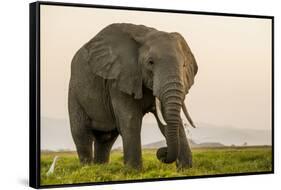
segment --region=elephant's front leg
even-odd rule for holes
[[[122,138],[123,143],[124,161],[125,165],[131,168],[137,169],[141,169],[142,167],[141,141],[141,137],[140,137],[142,117],[141,107],[139,102],[128,95],[117,91],[118,90],[111,90],[111,95],[112,105],[116,121],[117,127]]]
[[[179,169],[190,168],[192,167],[192,155],[190,147],[183,127],[182,124],[179,129],[179,139],[180,145],[178,158],[176,162],[177,166]],[[160,129],[161,133],[165,136],[165,126],[162,124],[157,116],[157,114],[153,112],[154,115],[157,121],[159,129]]]
[[[178,168],[181,169],[191,168],[192,166],[192,154],[191,149],[186,136],[183,125],[181,125],[179,129],[180,146],[180,150],[178,158],[176,163]]]
[[[141,144],[140,131],[138,130],[140,127],[137,129],[128,125],[134,126],[132,125],[140,125],[135,122],[131,121],[130,123],[130,121],[126,124],[122,122],[120,124],[123,126],[121,130],[122,138],[123,142],[124,160],[125,165],[131,168],[137,169],[141,169],[142,167],[142,161]],[[124,126],[126,126],[126,129],[124,129]]]

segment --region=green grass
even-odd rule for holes
[[[78,183],[111,181],[143,179],[160,178],[184,176],[197,176],[223,174],[237,173],[254,172],[262,172],[271,171],[272,167],[271,158],[271,147],[249,147],[245,148],[239,147],[228,147],[224,148],[200,149],[193,149],[193,168],[181,171],[177,171],[175,164],[163,164],[158,161],[155,155],[155,150],[143,150],[143,168],[141,172],[134,171],[123,166],[123,156],[122,152],[114,151],[111,154],[111,160],[109,164],[101,165],[80,165],[76,153],[70,152],[45,152],[41,153],[41,185],[66,184]],[[50,166],[55,155],[59,156],[54,173],[48,176],[45,175]]]

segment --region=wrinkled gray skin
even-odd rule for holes
[[[184,39],[179,33],[168,33],[141,25],[125,24],[110,24],[101,31],[75,54],[71,66],[71,77],[69,87],[69,114],[72,134],[81,163],[105,163],[109,161],[110,150],[118,135],[122,136],[124,155],[124,162],[127,166],[138,169],[142,168],[141,143],[140,133],[143,115],[151,111],[155,116],[159,127],[167,142],[167,147],[161,148],[157,151],[157,158],[165,163],[171,163],[176,161],[178,168],[187,168],[192,166],[191,151],[184,130],[180,113],[185,97],[193,83],[197,70],[197,64],[191,51]],[[162,125],[155,111],[155,96],[160,100],[163,114],[167,126]],[[93,159],[92,145],[94,141],[94,157]]]

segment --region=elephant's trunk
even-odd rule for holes
[[[160,148],[157,152],[157,158],[161,161],[165,163],[171,163],[175,161],[177,159],[179,150],[179,127],[181,123],[180,111],[181,111],[184,94],[183,87],[182,83],[173,81],[174,82],[170,82],[165,85],[166,86],[165,90],[161,92],[161,94],[160,99],[162,103],[161,103],[164,119],[167,124],[165,128],[165,134],[167,145],[167,147]]]

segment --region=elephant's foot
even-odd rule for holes
[[[130,143],[129,144],[126,140],[124,141],[123,139],[124,155],[124,163],[126,167],[134,170],[141,170],[142,168],[142,158],[140,142],[139,141],[135,141],[131,140],[128,142],[134,142],[135,144],[135,146]]]
[[[93,162],[93,155],[92,142],[90,141],[76,141],[76,147],[79,159],[81,164],[85,165],[86,164],[92,164]]]
[[[178,170],[182,170],[187,169],[192,167],[192,155],[191,148],[190,148],[188,140],[187,140],[185,132],[183,126],[181,126],[180,129],[180,149],[177,161],[176,162],[176,163]]]
[[[77,146],[77,151],[79,159],[81,164],[84,165],[92,164],[93,162],[92,151],[92,147],[90,146],[84,147],[86,146]]]
[[[86,165],[91,164],[93,163],[92,148],[92,143],[87,143],[87,145],[84,145],[76,143],[76,147],[79,160],[82,165]]]
[[[142,162],[140,161],[126,161],[124,162],[126,169],[128,169],[130,171],[138,171],[142,170]]]
[[[110,152],[110,150],[105,149],[95,148],[95,152],[94,161],[95,164],[105,164],[109,162]]]
[[[178,170],[182,170],[192,168],[192,159],[193,158],[189,157],[184,159],[179,159],[176,161],[176,165]]]
[[[112,131],[114,132],[107,133],[103,133],[95,134],[94,149],[94,163],[97,164],[104,164],[109,162],[110,158],[110,152],[113,145],[118,135],[118,132],[116,131]]]
[[[140,141],[135,141],[131,140],[128,142],[134,142],[135,146],[130,143],[127,142],[129,141],[123,140],[124,154],[124,163],[126,167],[127,168],[135,170],[141,170],[142,168],[142,155],[141,150]]]
[[[93,163],[93,159],[91,158],[79,158],[81,164],[84,165],[89,165]]]
[[[93,163],[96,164],[106,164],[110,162],[108,161],[110,160],[106,159],[101,158],[103,159],[99,158],[100,159],[95,158],[94,159]]]

